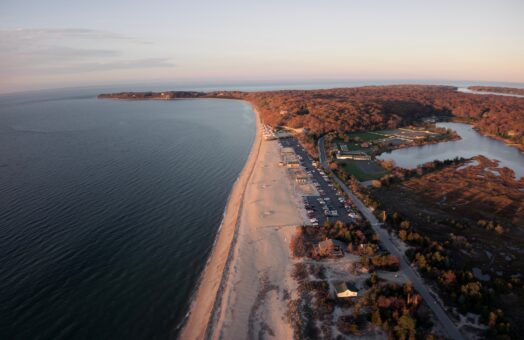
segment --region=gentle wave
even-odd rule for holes
[[[117,102],[92,99],[67,99],[0,107],[0,131],[11,131],[0,135],[0,165],[0,203],[0,316],[7,327],[0,330],[0,338],[82,339],[87,338],[167,339],[176,336],[176,327],[187,313],[190,297],[213,244],[230,190],[246,160],[254,137],[255,127],[253,117],[246,114],[246,104],[242,102],[218,100],[159,102]],[[44,131],[48,133],[32,133],[27,130]],[[25,131],[14,131],[12,125]]]

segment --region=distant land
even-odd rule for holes
[[[438,116],[463,121],[471,124],[483,134],[499,139],[524,151],[524,99],[507,96],[479,96],[474,94],[458,92],[457,87],[449,86],[419,85],[391,85],[389,86],[372,86],[318,90],[288,90],[252,92],[230,91],[199,92],[193,91],[137,92],[125,92],[99,95],[99,98],[135,100],[153,99],[162,100],[194,98],[218,98],[241,99],[252,103],[259,112],[264,123],[274,126],[284,126],[294,128],[304,128],[309,132],[302,141],[311,153],[315,154],[313,141],[321,135],[331,132],[343,134],[352,131],[364,131],[395,128],[405,125],[425,117]],[[480,88],[484,91],[496,91],[502,93],[516,93],[524,90],[513,88],[483,87],[473,86],[468,89],[476,90]],[[311,143],[306,143],[309,135]]]
[[[177,99],[206,97],[206,92],[186,91],[177,91],[155,92],[145,91],[147,92],[125,92],[105,94],[100,94],[97,98],[104,99],[111,99],[134,100],[140,100],[153,99],[166,100]]]
[[[524,89],[520,88],[501,87],[481,86],[471,86],[467,88],[474,91],[485,92],[489,92],[505,94],[520,95],[524,95]]]

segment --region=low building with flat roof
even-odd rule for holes
[[[371,156],[366,153],[362,151],[354,151],[342,152],[338,151],[336,155],[337,160],[338,159],[345,160],[347,159],[352,160],[371,160]]]
[[[298,168],[291,168],[288,170],[290,175],[295,182],[302,184],[308,183],[309,181],[309,177],[307,173],[300,167],[296,167]]]
[[[293,148],[291,147],[282,147],[281,152],[283,154],[295,154],[295,152]]]

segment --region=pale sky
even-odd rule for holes
[[[31,89],[149,82],[209,83],[306,81],[319,80],[349,81],[356,80],[451,80],[501,82],[524,82],[524,0],[481,1],[465,0],[324,0],[266,0],[262,1],[236,0],[149,1],[121,0],[88,1],[62,0],[0,0],[0,93]]]

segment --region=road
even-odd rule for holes
[[[382,228],[380,223],[369,208],[365,206],[363,202],[333,173],[333,178],[341,187],[344,191],[353,201],[353,202],[362,214],[370,223],[375,232],[379,237],[380,242],[386,250],[400,259],[400,269],[412,283],[413,286],[422,297],[438,319],[451,339],[465,339],[457,327],[449,317],[447,313],[444,309],[432,295],[420,276],[410,265],[404,255],[394,244],[391,239],[388,232]],[[319,158],[320,162],[326,171],[330,171],[327,159],[325,152],[324,137],[321,137],[318,142],[319,154]]]

